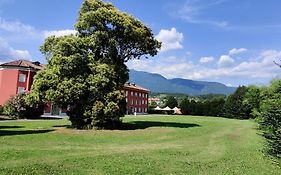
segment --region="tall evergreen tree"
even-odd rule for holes
[[[179,106],[181,110],[182,114],[186,114],[184,115],[189,114],[190,114],[190,102],[188,97],[185,98],[181,101]]]
[[[246,114],[246,109],[244,105],[243,104],[244,97],[246,93],[247,89],[245,86],[241,86],[237,88],[237,89],[233,94],[229,95],[225,103],[224,108],[224,116],[228,118],[246,119],[250,117]]]
[[[42,53],[46,55],[48,63],[43,70],[36,75],[32,88],[32,92],[27,99],[30,101],[38,101],[42,100],[46,102],[50,101],[55,104],[68,108],[68,114],[73,126],[80,129],[86,129],[95,127],[100,128],[114,128],[120,121],[120,117],[124,117],[126,103],[122,88],[124,84],[128,79],[128,70],[125,62],[131,59],[138,59],[142,56],[147,55],[155,56],[161,44],[154,38],[152,31],[138,20],[133,17],[118,10],[111,3],[105,3],[100,0],[85,0],[81,8],[78,20],[75,26],[77,31],[76,35],[57,37],[48,37],[41,48]]]
[[[244,97],[243,104],[245,108],[246,115],[252,118],[256,117],[255,116],[255,113],[259,111],[261,98],[261,92],[260,88],[259,88],[255,86],[249,86],[248,88],[247,86],[247,90]]]

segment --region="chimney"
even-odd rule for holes
[[[40,66],[40,62],[38,61],[36,61],[34,62],[31,63],[37,66]]]

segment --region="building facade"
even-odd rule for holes
[[[10,97],[15,95],[19,93],[23,93],[27,91],[30,91],[33,80],[34,77],[37,71],[42,69],[44,67],[38,62],[32,62],[25,60],[19,60],[15,61],[6,63],[0,65],[0,106],[3,106]]]
[[[137,113],[138,114],[147,114],[148,110],[148,96],[149,90],[139,86],[133,83],[127,83],[124,85],[124,89],[126,97],[127,107],[126,105],[127,110],[127,114],[133,114]]]

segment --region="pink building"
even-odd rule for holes
[[[133,114],[135,113],[146,114],[148,110],[148,96],[149,90],[148,90],[133,83],[126,83],[124,86],[124,90],[126,95],[127,109],[127,114]]]
[[[3,106],[7,100],[9,100],[11,96],[13,96],[19,93],[22,93],[26,91],[30,91],[33,80],[33,78],[37,71],[42,69],[44,67],[39,63],[41,62],[33,62],[25,60],[16,60],[18,61],[7,62],[9,63],[0,64],[0,106]]]

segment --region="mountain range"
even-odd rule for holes
[[[129,81],[148,89],[152,92],[167,93],[179,93],[191,95],[217,94],[223,94],[227,95],[233,93],[236,89],[236,87],[229,87],[221,83],[216,82],[198,81],[186,79],[178,78],[168,79],[163,76],[159,74],[146,72],[142,71],[138,71],[131,69],[129,75]]]

